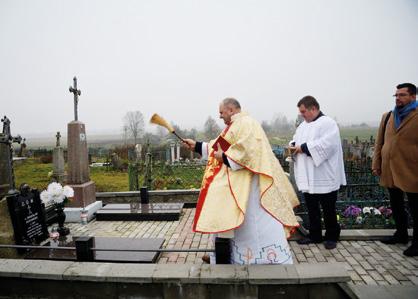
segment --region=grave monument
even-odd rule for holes
[[[90,180],[89,168],[89,164],[85,124],[78,120],[78,103],[81,92],[77,87],[77,78],[73,77],[73,86],[70,86],[69,91],[74,94],[74,120],[68,123],[67,145],[68,161],[68,165],[67,184],[71,186],[74,190],[74,199],[66,206],[70,207],[65,209],[67,217],[66,222],[80,222],[81,209],[85,209],[88,213],[88,219],[90,220],[95,212],[102,207],[102,202],[96,202],[95,190],[95,183]]]
[[[57,138],[56,142],[56,146],[53,150],[53,178],[58,182],[62,184],[65,180],[65,170],[64,165],[65,167],[64,156],[64,149],[61,147],[60,142],[61,135],[58,131],[56,137]]]

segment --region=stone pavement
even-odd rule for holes
[[[293,253],[294,263],[300,264],[307,263],[311,264],[333,262],[343,262],[352,279],[351,284],[356,285],[418,285],[418,257],[410,258],[401,253],[408,247],[405,245],[385,245],[378,241],[341,241],[335,250],[326,250],[322,244],[299,245],[294,241],[289,241]],[[213,247],[208,235],[192,232],[191,228],[195,209],[185,209],[179,221],[166,222],[152,221],[137,222],[131,221],[93,221],[86,225],[75,223],[68,224],[73,236],[79,236],[84,235],[106,237],[151,238],[155,237],[165,238],[164,248],[189,249],[212,249]],[[189,263],[202,264],[201,258],[204,253],[188,253],[175,252],[161,254],[158,264],[182,264]]]

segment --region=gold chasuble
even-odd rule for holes
[[[231,124],[225,128],[218,138],[209,142],[208,160],[204,175],[194,218],[193,231],[204,233],[218,233],[236,229],[243,223],[250,193],[252,176],[259,175],[260,202],[263,209],[278,221],[283,223],[287,238],[298,225],[293,209],[299,202],[294,190],[276,157],[274,155],[268,140],[260,124],[246,113],[242,112],[232,116]],[[233,171],[221,162],[215,159],[214,154],[218,142],[228,158],[244,168]]]

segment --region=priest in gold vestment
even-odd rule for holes
[[[185,140],[189,148],[201,154],[203,159],[208,159],[197,204],[193,227],[194,232],[213,234],[217,236],[231,238],[231,262],[237,264],[292,264],[292,258],[287,239],[299,224],[292,209],[299,204],[297,197],[287,177],[278,161],[274,155],[268,140],[260,124],[246,113],[241,111],[241,107],[238,101],[232,98],[227,98],[221,102],[219,109],[220,117],[227,126],[216,139],[207,143],[199,142],[189,139]],[[211,256],[211,264],[215,257]]]

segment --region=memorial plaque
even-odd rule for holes
[[[21,188],[21,192],[6,197],[7,199],[8,207],[14,230],[14,236],[17,245],[33,245],[38,244],[49,236],[45,220],[44,211],[40,198],[38,190],[31,190],[27,187],[25,188]]]

